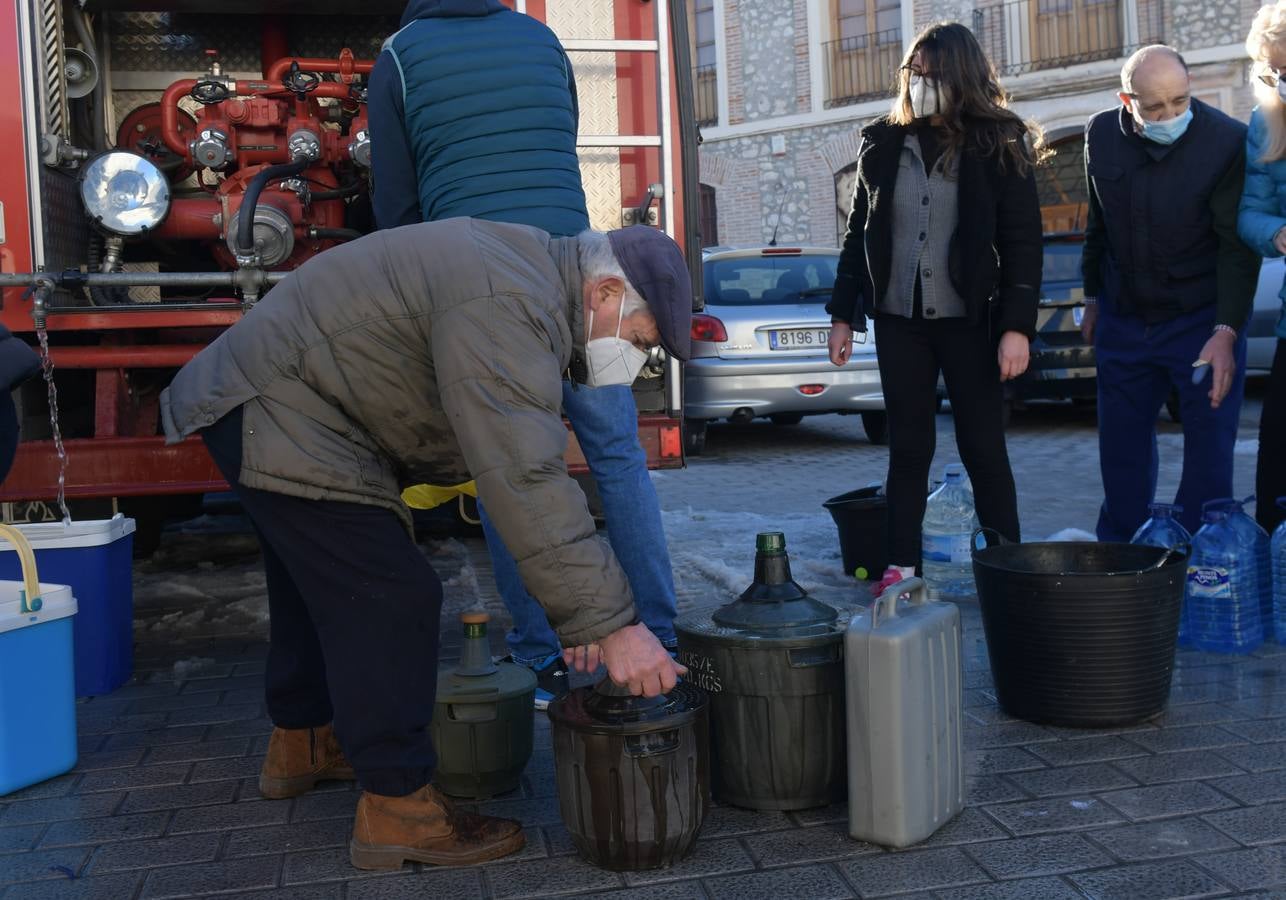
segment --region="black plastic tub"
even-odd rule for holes
[[[827,500],[822,504],[834,520],[838,531],[844,572],[853,577],[858,569],[865,569],[865,574],[856,577],[879,579],[889,563],[887,535],[887,503],[881,487],[877,485],[848,492]]]
[[[1174,551],[1158,566],[1167,551],[1156,547],[1112,543],[1051,542],[1023,544],[1003,543],[974,551],[973,566],[998,704],[1010,715],[1038,723],[1077,727],[1102,727],[1139,721],[1162,712],[1169,697],[1186,569],[1187,554]]]

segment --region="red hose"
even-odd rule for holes
[[[265,80],[279,84],[290,70],[292,63],[298,63],[299,69],[306,72],[333,73],[344,75],[361,74],[370,74],[375,64],[374,60],[355,60],[350,57],[335,59],[285,57],[276,61],[267,72]]]
[[[179,100],[188,94],[197,83],[196,79],[184,79],[175,82],[166,89],[161,100],[161,137],[168,148],[185,159],[191,160],[189,149],[179,130]]]

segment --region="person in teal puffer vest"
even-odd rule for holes
[[[577,156],[578,106],[573,69],[556,35],[542,22],[510,10],[497,0],[412,0],[403,16],[401,29],[388,40],[371,76],[368,107],[372,132],[374,207],[378,227],[386,228],[462,216],[535,226],[557,237],[571,237],[590,227]],[[671,652],[677,647],[675,589],[657,498],[638,439],[637,410],[629,382],[638,374],[638,367],[615,382],[597,379],[595,387],[563,381],[563,411],[571,423],[598,487],[612,548],[630,584],[641,623]],[[512,661],[534,670],[539,680],[534,703],[540,710],[566,692],[571,649],[565,651],[539,603],[526,591],[513,556],[504,545],[484,506],[479,506],[498,589],[514,623],[506,636]]]
[[[1270,258],[1286,255],[1286,84],[1279,75],[1286,65],[1286,0],[1261,8],[1247,38],[1247,49],[1255,65],[1254,89],[1260,104],[1253,113],[1247,137],[1247,169],[1237,228],[1243,241],[1262,256]],[[1277,345],[1261,416],[1256,478],[1256,519],[1270,533],[1282,521],[1283,513],[1274,500],[1286,495],[1286,315],[1286,284],[1282,287],[1283,308],[1276,327]]]
[[[386,41],[370,82],[368,110],[372,129],[375,216],[380,229],[461,216],[535,226],[558,236],[571,236],[590,227],[576,152],[578,111],[573,70],[559,40],[547,26],[494,0],[413,0],[404,13],[401,29]]]

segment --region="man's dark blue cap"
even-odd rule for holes
[[[614,253],[628,281],[643,297],[656,321],[662,346],[669,355],[684,361],[690,358],[693,299],[690,275],[682,252],[676,243],[662,231],[646,225],[636,225],[609,232],[608,237]]]

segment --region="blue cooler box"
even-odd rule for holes
[[[41,610],[22,614],[19,596],[21,582],[0,582],[0,797],[70,770],[77,762],[77,749],[73,665],[73,625],[78,608],[71,587],[41,583]]]
[[[75,649],[75,697],[108,694],[128,680],[133,672],[133,625],[132,546],[135,521],[118,514],[108,520],[76,521],[65,527],[61,522],[17,525],[32,546],[41,580],[70,586],[80,610],[74,619]],[[21,580],[20,563],[8,541],[0,541],[0,555],[0,579]]]

